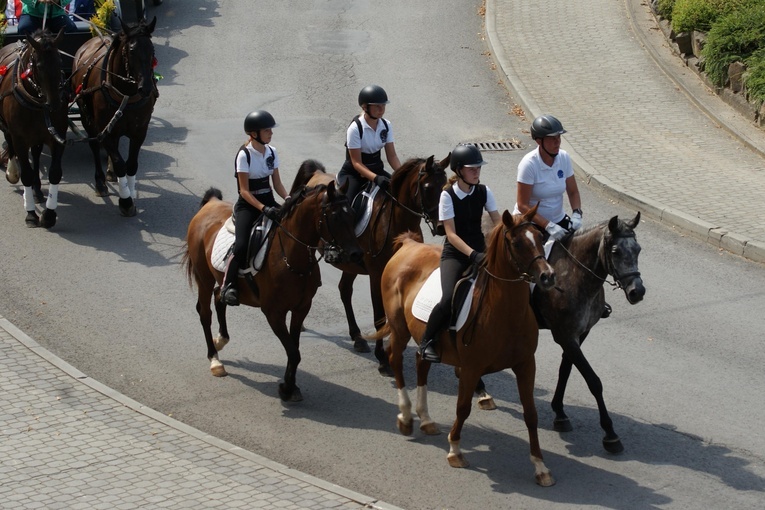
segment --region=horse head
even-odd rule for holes
[[[324,257],[327,262],[350,262],[360,265],[364,254],[355,235],[355,215],[345,194],[347,183],[342,187],[338,189],[334,180],[326,186],[326,191],[322,200],[318,231],[324,246]]]
[[[147,97],[154,92],[155,86],[153,69],[155,65],[154,47],[151,38],[157,20],[155,16],[150,23],[143,19],[136,23],[128,24],[121,20],[122,29],[118,36],[121,51],[121,55],[127,74],[124,78],[135,82],[139,94],[143,97]]]
[[[425,160],[416,158],[407,161],[392,175],[391,190],[398,202],[415,214],[421,215],[431,230],[431,234],[435,235],[438,218],[438,208],[441,192],[447,181],[445,169],[449,166],[451,153],[440,162],[435,162],[433,155]]]
[[[537,212],[538,204],[524,214],[515,216],[506,209],[502,216],[502,224],[497,226],[497,229],[502,229],[502,235],[506,249],[500,251],[494,250],[493,255],[504,252],[509,254],[522,278],[534,283],[539,286],[542,290],[547,291],[553,288],[555,284],[555,271],[545,258],[544,249],[544,237],[542,231],[531,220]],[[487,257],[492,258],[492,253],[488,253]],[[490,258],[487,263],[491,263]]]
[[[636,304],[644,298],[645,290],[638,266],[638,258],[641,248],[636,238],[634,231],[640,220],[640,211],[635,218],[630,222],[620,221],[616,215],[610,219],[599,250],[599,255],[608,272],[614,279],[619,287],[623,289],[630,304]]]
[[[47,31],[37,31],[31,35],[27,34],[26,39],[30,48],[28,61],[24,62],[25,68],[22,73],[30,72],[32,87],[44,102],[46,108],[49,112],[61,108],[63,87],[62,76],[62,61],[57,47],[63,38],[64,31],[62,27],[56,36]]]

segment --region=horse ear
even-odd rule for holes
[[[157,19],[155,15],[152,20],[148,25],[148,32],[149,34],[153,33],[153,32],[155,28]]]
[[[26,39],[29,44],[37,51],[41,51],[41,44],[36,40],[30,34],[26,34]]]
[[[510,228],[514,226],[514,222],[515,220],[512,214],[507,209],[503,212],[502,219],[503,222],[506,227]]]
[[[626,223],[629,228],[634,230],[639,223],[640,219],[640,211],[638,211],[635,218],[631,221]]]
[[[350,179],[346,179],[344,183],[339,187],[339,191],[343,193],[343,194],[347,194],[348,189],[350,184]],[[333,184],[337,181],[333,180],[332,182]]]
[[[609,220],[608,227],[611,232],[615,234],[618,232],[619,223],[618,216],[614,216]]]
[[[334,200],[336,191],[335,181],[330,181],[328,185],[327,186],[327,195],[330,202]]]
[[[119,17],[119,19],[121,26],[121,30],[125,33],[127,33],[129,28],[127,23],[124,21],[122,17]]]
[[[439,163],[439,167],[445,170],[449,165],[450,164],[451,152],[449,152],[447,156],[442,160]]]
[[[53,43],[54,46],[58,48],[59,44],[63,38],[64,34],[64,28],[62,27],[59,31],[54,40]]]
[[[433,172],[434,155],[431,155],[426,161],[425,167],[428,172]]]

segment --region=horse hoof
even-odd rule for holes
[[[569,419],[565,418],[566,419],[555,419],[553,423],[553,427],[554,431],[559,432],[569,432],[573,430],[573,428]]]
[[[119,206],[120,214],[125,217],[132,217],[136,215],[136,208],[134,204],[133,199],[131,198],[124,199],[120,198],[119,201]]]
[[[50,209],[45,209],[41,216],[40,222],[40,226],[49,229],[56,225],[57,215],[56,210]]]
[[[614,439],[609,439],[603,438],[603,446],[606,451],[611,454],[620,454],[625,450],[621,441],[618,437]]]
[[[27,214],[25,221],[27,227],[32,228],[39,227],[40,225],[39,218],[36,213],[35,211],[28,211]]]
[[[464,458],[463,454],[456,454],[450,453],[447,455],[447,459],[450,466],[454,468],[465,468],[469,467],[469,463]]]
[[[99,197],[107,197],[109,194],[109,190],[107,186],[105,184],[101,183],[96,183],[95,190],[95,195]]]
[[[355,340],[354,341],[354,349],[356,352],[363,353],[367,353],[371,352],[371,350],[369,346],[367,341],[362,339],[357,339]]]
[[[394,377],[394,374],[390,365],[385,365],[381,364],[378,366],[378,370],[379,374],[385,377]]]
[[[301,402],[303,399],[302,394],[299,388],[296,385],[291,392],[286,390],[286,385],[283,383],[279,383],[279,395],[282,401],[289,402]]]
[[[399,432],[403,435],[407,436],[411,436],[413,432],[413,420],[410,419],[408,423],[405,423],[402,419],[397,419],[397,425]]]
[[[478,399],[478,405],[479,409],[484,410],[496,410],[497,407],[495,402],[491,396],[486,396]]]
[[[211,368],[211,372],[213,376],[218,377],[224,377],[228,376],[228,374],[223,365],[220,365],[215,367]]]
[[[45,203],[46,199],[46,197],[44,193],[43,193],[41,189],[34,189],[33,191],[35,203],[37,204],[41,204]]]
[[[421,424],[420,429],[424,434],[430,436],[435,435],[439,435],[441,432],[436,423],[430,422],[431,423]]]
[[[6,170],[6,180],[11,184],[17,184],[20,179],[20,174],[18,164],[15,158],[11,158],[8,162]]]
[[[549,487],[555,485],[556,482],[550,473],[546,473],[535,474],[536,483],[543,487]]]

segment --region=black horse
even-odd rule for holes
[[[138,154],[146,136],[154,105],[158,96],[153,71],[155,63],[154,48],[151,38],[156,22],[156,17],[149,23],[143,18],[138,23],[122,24],[122,30],[113,38],[93,38],[78,49],[75,55],[71,80],[82,117],[82,123],[89,136],[89,144],[94,157],[96,194],[100,196],[109,195],[100,158],[100,146],[105,149],[112,165],[118,183],[120,213],[125,216],[134,216],[136,212],[134,201],[136,197],[135,178],[138,167]],[[119,151],[119,141],[124,135],[130,140],[128,159],[124,161]]]
[[[551,404],[556,416],[553,425],[555,431],[564,432],[573,430],[570,421],[564,410],[563,401],[567,383],[573,366],[577,368],[585,380],[598,405],[601,426],[605,432],[602,444],[608,453],[621,453],[624,447],[615,431],[603,398],[603,385],[582,351],[581,346],[592,328],[602,317],[605,302],[604,283],[623,289],[629,304],[636,304],[643,299],[645,291],[638,267],[638,258],[641,248],[637,241],[634,231],[640,220],[639,211],[633,221],[625,222],[614,216],[608,221],[591,228],[577,232],[567,239],[554,245],[548,259],[557,274],[556,288],[546,292],[536,287],[531,295],[540,328],[550,330],[554,340],[563,350],[557,386]],[[495,407],[481,379],[476,390],[481,408],[490,409]],[[606,280],[609,275],[614,278],[615,284]]]
[[[46,31],[39,30],[27,37],[22,46],[10,45],[0,49],[0,125],[8,145],[8,167],[6,173],[6,179],[14,185],[19,180],[19,173],[24,189],[24,202],[27,226],[34,227],[41,226],[49,228],[56,224],[58,186],[63,174],[61,163],[64,150],[68,106],[63,97],[62,63],[58,48],[63,36],[63,30],[56,35]],[[39,173],[40,155],[44,144],[49,146],[51,153],[51,162],[48,174],[49,184],[49,194],[41,219],[37,215],[35,201],[43,202]],[[33,165],[28,161],[31,149]]]

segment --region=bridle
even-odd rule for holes
[[[506,247],[511,259],[516,265],[516,267],[520,275],[519,278],[513,279],[506,279],[493,274],[484,266],[482,269],[490,276],[498,281],[509,282],[520,282],[524,281],[528,283],[536,283],[536,279],[532,273],[531,275],[531,266],[539,259],[544,259],[545,257],[543,253],[536,256],[528,263],[525,269],[521,267],[518,261],[513,255],[512,247],[508,238],[507,234],[510,233],[511,237],[514,236],[514,231],[520,228],[530,226],[538,228],[535,224],[529,221],[525,221],[510,228],[505,227],[503,230],[503,237]]]
[[[617,289],[625,289],[626,287],[624,280],[628,278],[634,279],[640,277],[641,273],[637,270],[622,274],[618,272],[615,266],[611,255],[614,244],[610,243],[610,250],[606,242],[606,236],[604,232],[599,250],[599,260],[606,270],[607,274],[613,276],[614,282],[610,282],[605,278],[599,276],[575,257],[566,247],[563,243],[558,243],[573,261],[588,274],[594,278],[611,286]],[[623,233],[612,234],[611,239],[636,238],[634,231]]]
[[[429,174],[426,164],[418,171],[417,186],[415,193],[415,198],[418,202],[421,211],[416,211],[401,203],[393,194],[386,190],[385,193],[399,206],[410,213],[423,219],[430,230],[432,235],[435,236],[437,229],[437,218],[433,219],[428,212],[424,203],[424,180]],[[434,172],[440,172],[445,173],[439,166]]]

